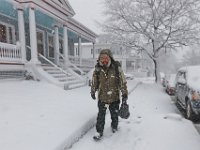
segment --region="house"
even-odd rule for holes
[[[111,50],[113,55],[115,59],[116,60],[120,62],[122,66],[124,71],[126,71],[126,57],[127,57],[124,50],[120,47],[118,45],[114,45],[110,43],[95,43],[94,45],[91,43],[83,43],[81,46],[81,47],[84,52],[82,55],[82,60],[86,60],[88,61],[88,65],[91,64],[95,64],[97,60],[101,50],[104,49],[109,49]],[[76,43],[74,47],[74,51],[75,57],[79,57],[78,48],[78,43]],[[83,63],[82,64],[83,66]]]
[[[81,44],[87,42],[94,43],[97,36],[95,33],[73,18],[75,12],[67,0],[1,0],[0,3],[0,78],[5,80],[5,78],[22,76],[25,72],[32,75],[35,79],[44,80],[48,81],[64,88],[71,88],[77,84],[84,84],[84,80],[86,80],[79,75],[84,71],[77,67],[74,60],[78,58],[74,53],[74,43],[78,43],[79,60],[82,60],[81,55],[82,53]]]
[[[125,71],[123,72],[128,72],[134,74],[135,76],[142,77],[147,76],[149,69],[152,69],[152,62],[148,59],[149,58],[140,52],[135,51],[137,50],[132,49],[122,46],[105,42],[98,42],[94,44],[90,43],[83,43],[81,46],[81,48],[84,52],[81,56],[83,63],[82,61],[82,68],[84,68],[83,66],[89,66],[92,64],[97,63],[93,61],[96,60],[97,60],[100,52],[103,49],[110,49],[112,52],[115,59],[116,60],[120,62],[123,70]],[[79,58],[78,43],[75,43],[74,50],[75,57]],[[86,63],[87,61],[87,65]]]

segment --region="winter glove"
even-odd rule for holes
[[[96,98],[95,93],[93,92],[91,92],[91,96],[94,101]]]
[[[127,94],[123,94],[122,97],[122,103],[127,103],[128,98]]]

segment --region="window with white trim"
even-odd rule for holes
[[[14,26],[6,23],[0,22],[0,42],[14,44],[16,43],[15,33],[15,29]]]

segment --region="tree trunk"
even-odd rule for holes
[[[154,64],[154,68],[155,80],[156,84],[158,81],[158,69],[157,60],[153,59]]]

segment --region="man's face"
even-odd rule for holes
[[[109,61],[110,61],[110,57],[106,54],[101,54],[100,57],[100,62],[104,65],[108,65]]]

